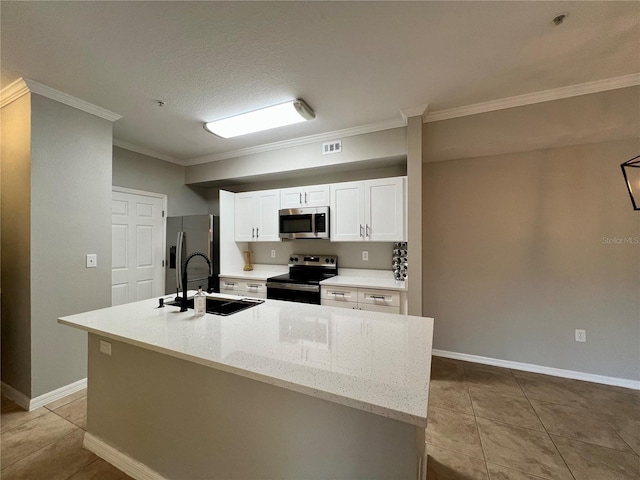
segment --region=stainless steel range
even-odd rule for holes
[[[267,298],[271,299],[291,301],[303,303],[320,304],[320,281],[336,276],[338,272],[338,256],[292,254],[289,259],[289,273],[267,279]]]

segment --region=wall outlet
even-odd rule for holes
[[[368,251],[362,251],[362,259],[363,261],[367,261],[369,260],[369,256]]]
[[[578,342],[586,342],[586,330],[580,329],[576,329],[575,332],[575,341]]]
[[[276,258],[276,251],[277,250],[273,249],[271,251],[271,258]]]
[[[111,354],[111,343],[106,341],[100,340],[100,352],[110,356]]]
[[[97,267],[97,254],[87,254],[86,257],[86,268],[93,268]]]

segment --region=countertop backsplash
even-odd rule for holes
[[[262,264],[287,265],[289,256],[294,253],[325,255],[337,255],[339,259],[339,268],[382,270],[392,271],[391,254],[394,242],[332,242],[324,240],[291,240],[293,241],[249,243],[249,250],[253,251],[252,258],[253,263]],[[362,261],[362,251],[368,251],[369,261]],[[271,250],[276,250],[276,258],[271,257]]]

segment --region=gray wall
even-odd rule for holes
[[[334,242],[319,240],[293,240],[280,242],[249,243],[249,249],[253,251],[252,262],[259,264],[267,264],[284,265],[288,263],[288,259],[291,253],[338,255],[339,259],[339,268],[359,268],[364,269],[387,270],[392,271],[392,257],[393,243],[389,242]],[[368,251],[369,261],[362,261],[362,250]],[[276,258],[271,258],[271,249],[276,249]]]
[[[113,147],[113,174],[112,185],[156,193],[167,194],[168,216],[209,213],[209,207],[206,189],[185,186],[185,167],[117,147]]]
[[[87,341],[85,334],[57,323],[57,317],[111,306],[111,164],[112,128],[111,122],[41,96],[32,94],[31,183],[31,250],[32,398],[86,378]],[[86,269],[84,256],[89,253],[97,254],[97,268]]]
[[[544,102],[525,106],[429,123],[424,127],[424,159],[428,162],[532,151],[574,145],[599,143],[637,137],[640,130],[640,86],[626,88]]]
[[[632,210],[619,165],[640,152],[640,140],[635,139],[425,164],[423,177],[424,237],[424,315],[435,317],[434,348],[451,351],[635,380],[640,380],[640,213]],[[587,343],[575,343],[574,332],[578,328],[587,330]]]
[[[111,159],[112,127],[111,122],[38,95],[28,94],[2,108],[3,141],[2,184],[2,219],[3,241],[2,283],[4,300],[2,306],[2,380],[31,399],[86,378],[87,347],[86,334],[58,324],[57,317],[110,306],[111,262]],[[85,256],[88,252],[98,254],[98,268],[85,269]]]
[[[321,155],[321,142],[248,155],[187,167],[186,172],[186,184],[195,184],[213,182],[223,182],[229,179],[237,179],[236,183],[241,183],[242,179],[246,179],[244,183],[250,183],[258,176],[269,175],[278,179],[292,171],[309,170],[312,176],[317,169],[324,171],[328,168],[335,170],[340,168],[357,169],[359,162],[369,169],[373,160],[400,158],[406,157],[406,128],[396,128],[388,130],[342,138],[343,150],[340,154]],[[320,183],[313,181],[306,184]]]
[[[31,272],[30,267],[30,169],[31,97],[28,93],[0,110],[1,131],[1,215],[2,245],[1,280],[2,294],[1,335],[2,361],[1,365],[2,381],[28,396],[31,396],[31,335],[30,316],[31,312],[30,293]]]

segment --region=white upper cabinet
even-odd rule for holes
[[[278,212],[280,208],[280,190],[272,190],[238,193],[235,196],[235,242],[265,242],[280,241],[278,229]]]
[[[364,233],[365,195],[364,182],[359,181],[357,182],[349,182],[336,184],[332,184],[330,188],[331,195],[330,210],[330,239],[333,241],[365,241]]]
[[[404,177],[390,178],[333,184],[330,189],[331,195],[331,241],[405,241],[405,212]]]
[[[392,178],[371,180],[365,181],[365,209],[365,218],[366,222],[365,231],[366,239],[372,241],[405,241],[404,214],[404,179],[400,177]]]
[[[292,208],[319,207],[328,206],[330,203],[330,189],[329,185],[314,185],[316,186],[297,187],[282,189],[280,191],[280,208]]]

